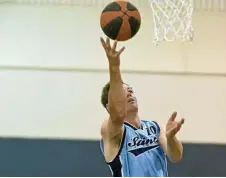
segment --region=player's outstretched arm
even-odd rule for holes
[[[176,163],[180,161],[182,159],[183,155],[183,147],[181,143],[176,137],[177,132],[181,129],[181,127],[184,123],[184,119],[182,119],[179,121],[174,120],[176,119],[177,114],[175,111],[171,116],[166,126],[161,126],[160,130],[160,135],[159,140],[162,147],[167,156],[171,162]]]
[[[112,132],[111,136],[114,136],[114,134],[118,134],[122,129],[122,125],[126,116],[126,95],[125,91],[123,87],[123,83],[120,70],[120,56],[122,52],[123,52],[125,48],[124,47],[122,48],[118,51],[116,51],[117,45],[117,41],[114,42],[113,46],[110,45],[110,41],[108,37],[106,41],[105,42],[103,38],[101,38],[101,42],[106,53],[108,60],[109,64],[110,84],[110,88],[108,98],[108,103],[107,108],[110,115],[110,121],[111,126],[108,126],[113,129]]]

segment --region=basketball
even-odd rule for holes
[[[102,29],[106,36],[113,40],[122,41],[126,41],[132,38],[136,35],[140,28],[141,22],[141,16],[139,11],[134,5],[129,2],[121,0],[122,1],[116,1],[109,4],[104,8],[101,14],[100,20],[100,24]]]

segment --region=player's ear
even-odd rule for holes
[[[106,103],[106,109],[108,112],[109,113],[108,103],[107,105]]]

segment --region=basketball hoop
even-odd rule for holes
[[[152,12],[154,24],[154,42],[157,44],[162,41],[167,41],[169,42],[177,40],[188,41],[193,41],[194,36],[192,24],[193,4],[193,0],[149,0],[150,5],[152,9]]]

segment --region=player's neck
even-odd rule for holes
[[[125,121],[137,128],[140,128],[141,123],[140,120],[139,116],[137,112],[129,112],[131,113],[127,113],[127,116]]]

